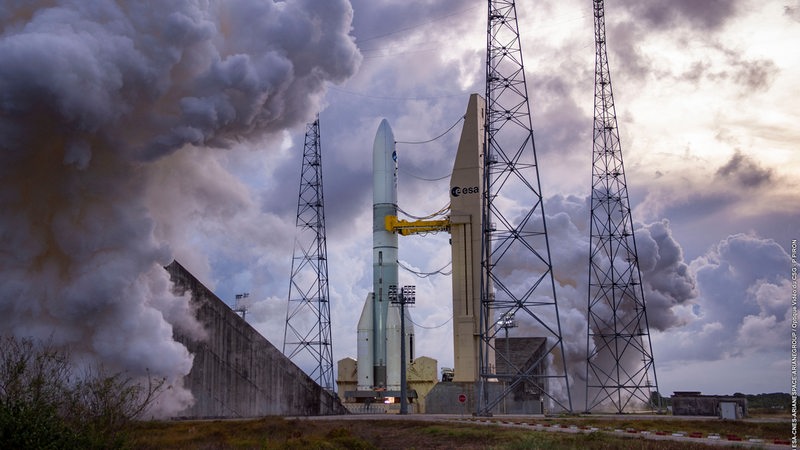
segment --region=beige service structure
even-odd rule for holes
[[[477,94],[472,94],[469,100],[464,123],[450,181],[450,225],[452,256],[453,333],[454,339],[454,375],[453,382],[473,383],[479,380],[480,312],[481,302],[481,251],[482,229],[483,163],[485,147],[485,99]],[[495,361],[492,353],[486,360]]]

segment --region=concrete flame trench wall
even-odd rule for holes
[[[175,329],[175,340],[185,345],[194,356],[193,367],[183,382],[195,397],[195,404],[178,415],[187,418],[214,418],[255,417],[269,415],[290,415],[305,416],[343,414],[347,413],[337,396],[321,387],[217,297],[175,260],[166,268],[170,275],[178,295],[191,290],[191,300],[199,321],[207,331],[207,340],[197,341]]]

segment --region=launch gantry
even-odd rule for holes
[[[596,56],[591,209],[586,376],[586,412],[605,407],[620,413],[645,407],[661,409],[652,403],[652,395],[658,389],[643,290],[620,143],[607,54],[603,0],[594,0]]]
[[[526,390],[543,394],[542,402],[561,410],[572,411],[572,406],[548,236],[530,110],[515,2],[511,0],[489,0],[487,22],[485,150],[483,154],[482,206],[481,307],[479,392],[475,414],[488,415],[498,405],[522,387]],[[502,327],[502,319],[512,314],[520,325],[525,324],[540,338],[544,338],[543,351],[536,351],[531,364],[520,365],[496,345]],[[557,398],[551,394],[551,382],[562,383],[560,391],[566,393],[566,398]],[[490,386],[495,379],[506,383],[500,392],[491,392]],[[541,368],[551,357],[555,362],[547,372]]]
[[[333,364],[326,240],[319,121],[318,115],[315,121],[307,125],[304,147],[296,222],[296,232],[291,271],[283,349],[283,353],[299,366],[305,369],[320,386],[329,391],[335,391]]]

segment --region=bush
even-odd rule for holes
[[[140,416],[153,401],[161,390],[165,380],[149,379],[146,387],[121,373],[108,375],[101,369],[89,370],[81,377],[76,376],[68,354],[50,344],[12,337],[0,338],[0,448],[31,449],[60,449],[125,448],[127,440],[127,429],[130,422]]]

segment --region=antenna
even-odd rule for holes
[[[307,125],[301,173],[296,223],[296,234],[292,262],[283,350],[286,355],[301,367],[314,363],[309,375],[324,389],[334,391],[332,346],[330,312],[325,224],[320,143],[319,115],[316,120]]]
[[[609,405],[618,413],[636,408],[640,403],[653,408],[651,392],[658,389],[633,227],[612,90],[607,54],[603,0],[594,0],[595,34],[596,45],[593,150],[588,305],[586,411]]]
[[[476,404],[478,415],[490,415],[492,409],[521,386],[540,392],[556,406],[568,412],[572,410],[560,324],[530,112],[515,5],[514,1],[488,0],[486,75],[486,94],[487,110],[485,126],[486,146],[483,150],[482,213],[483,234],[481,264],[481,293],[478,397]],[[517,367],[504,351],[495,352],[495,339],[502,330],[508,331],[509,317],[514,317],[516,323],[545,338],[542,351],[531,349],[536,355],[531,364]],[[563,382],[567,399],[556,399],[546,389],[551,379]],[[496,353],[503,355],[504,364],[495,364]],[[557,361],[551,369],[543,370],[549,359]],[[497,373],[500,366],[505,373]]]

